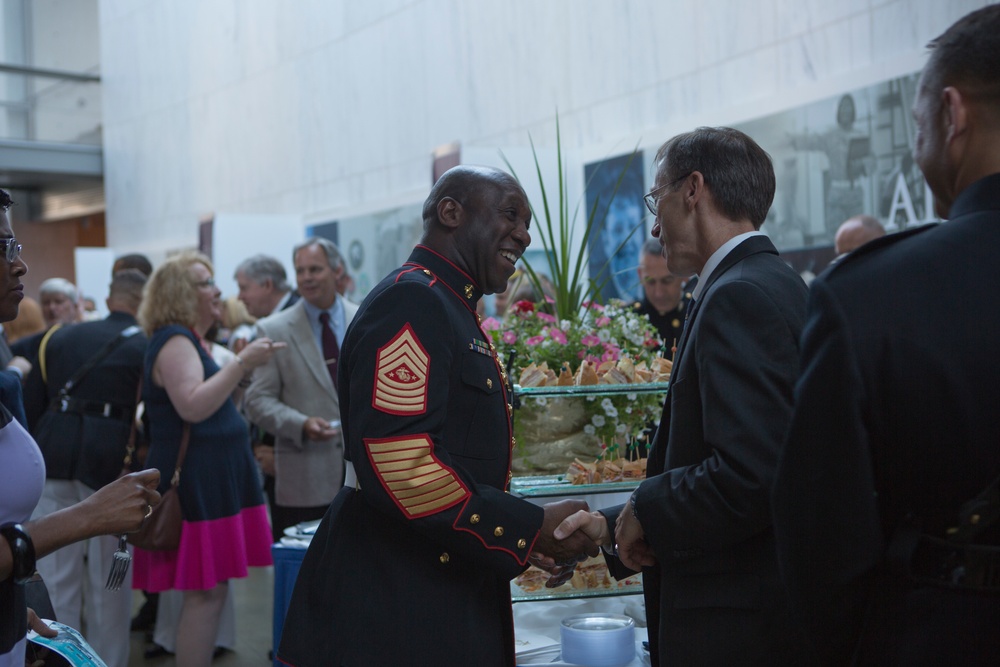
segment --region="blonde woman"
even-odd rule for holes
[[[201,253],[189,252],[174,256],[158,268],[147,283],[139,318],[150,339],[146,357],[143,396],[149,421],[151,446],[146,464],[161,470],[161,492],[167,489],[176,463],[184,424],[190,423],[190,440],[178,487],[184,519],[180,544],[176,551],[152,552],[136,549],[134,587],[151,592],[182,590],[183,601],[176,642],[177,664],[194,667],[207,666],[211,662],[218,623],[231,578],[245,578],[248,566],[270,565],[270,528],[245,425],[231,397],[253,370],[285,346],[262,337],[245,347],[234,359],[220,368],[213,360],[205,334],[221,316],[220,290],[215,286],[211,261]]]

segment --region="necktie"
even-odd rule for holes
[[[322,325],[322,352],[326,366],[334,386],[339,392],[338,379],[337,364],[340,354],[340,352],[336,337],[330,325],[330,313],[323,311],[319,316],[319,320]]]

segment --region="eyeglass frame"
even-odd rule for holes
[[[0,244],[3,244],[4,248],[5,257],[8,263],[12,263],[20,257],[23,247],[20,243],[19,244],[14,236],[9,238],[0,238]]]
[[[654,193],[664,190],[687,178],[692,172],[688,172],[688,173],[669,183],[660,186],[653,189],[643,197],[644,202],[651,214],[656,215],[657,213],[656,209],[658,204],[658,197],[654,196]]]
[[[197,281],[194,283],[196,287],[215,287],[216,283],[213,276],[201,281]]]

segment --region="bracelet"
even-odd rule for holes
[[[237,362],[241,367],[245,368],[245,363],[241,357],[241,356],[237,354],[238,355],[234,355]]]
[[[0,534],[8,542],[12,555],[12,575],[16,584],[23,584],[32,578],[35,571],[36,560],[34,547],[30,536],[19,523],[7,523],[0,527]]]
[[[636,508],[636,495],[634,491],[630,497],[629,502],[632,515],[636,520],[640,520],[639,519]]]

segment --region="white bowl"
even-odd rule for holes
[[[562,654],[562,660],[569,663],[591,667],[622,667],[635,659],[635,645],[634,622],[630,617],[622,615],[593,613],[571,616],[562,620],[560,630]]]

